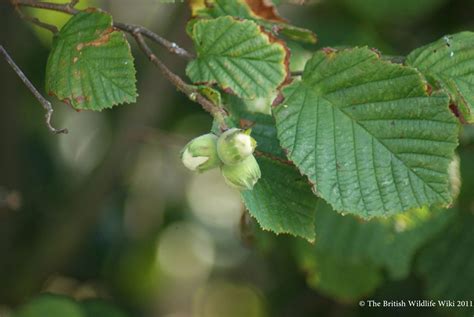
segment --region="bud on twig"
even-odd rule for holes
[[[261,172],[258,164],[254,156],[250,155],[240,163],[235,165],[222,165],[222,173],[227,184],[237,189],[242,190],[251,190],[261,176]]]

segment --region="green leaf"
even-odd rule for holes
[[[135,70],[129,45],[123,33],[115,29],[112,25],[112,19],[109,14],[98,11],[80,12],[70,19],[53,40],[52,50],[49,56],[46,71],[46,88],[48,92],[77,109],[100,110],[122,103],[136,102]]]
[[[417,68],[436,87],[441,87],[451,95],[451,102],[457,106],[464,120],[470,123],[474,122],[474,32],[463,32],[457,34],[444,37],[435,42],[422,47],[415,50],[407,56],[406,64]]]
[[[286,233],[305,238],[309,241],[314,241],[315,237],[314,226],[314,217],[317,199],[312,193],[310,187],[306,181],[298,172],[295,167],[264,157],[259,157],[258,161],[262,174],[261,178],[251,191],[245,191],[241,193],[244,202],[250,213],[257,221],[263,229],[272,231],[276,233]]]
[[[417,264],[417,271],[425,280],[425,291],[429,298],[436,300],[472,300],[474,297],[474,256],[473,250],[474,248],[474,237],[472,229],[474,225],[474,215],[467,213],[459,213],[454,219],[447,230],[437,236],[420,254]],[[474,312],[474,307],[469,307],[465,308],[457,307],[446,309],[454,316],[471,316]]]
[[[221,107],[222,105],[222,101],[221,94],[219,91],[208,86],[203,85],[197,87],[198,91],[215,105]]]
[[[291,40],[304,43],[315,44],[317,43],[317,38],[316,34],[309,30],[288,24],[279,23],[274,25],[278,28],[282,29],[278,32],[283,35],[284,35]]]
[[[264,27],[269,31],[282,34],[286,36],[290,39],[296,41],[313,44],[317,43],[317,37],[312,31],[291,25],[279,16],[275,7],[264,0],[253,0],[249,1],[241,0],[209,0],[207,1],[190,1],[191,8],[193,15],[202,18],[215,18],[223,16],[231,16],[243,19],[251,20]]]
[[[327,50],[316,53],[307,64],[301,81],[296,82],[284,89],[285,102],[274,110],[279,138],[283,148],[288,151],[288,156],[302,172],[309,177],[319,195],[331,204],[335,210],[351,213],[364,217],[394,214],[418,207],[449,204],[451,200],[448,168],[455,155],[459,124],[448,108],[448,97],[443,94],[428,96],[425,85],[416,69],[381,61],[376,53],[364,47],[337,52]]]
[[[225,90],[234,92],[238,96],[250,98],[265,96],[275,91],[287,80],[288,72],[288,52],[283,43],[277,41],[268,34],[261,30],[258,25],[251,21],[240,21],[230,17],[222,17],[217,19],[197,21],[193,26],[192,36],[197,52],[197,58],[189,63],[186,72],[192,81],[196,83],[216,83]]]
[[[44,316],[53,317],[86,317],[82,311],[80,306],[76,302],[69,298],[65,296],[45,294],[37,297],[21,307],[20,307],[18,311],[14,313],[13,317],[46,317]]]
[[[320,201],[317,207],[315,222],[316,228],[316,243],[312,245],[300,241],[296,241],[296,253],[299,264],[308,274],[310,285],[332,296],[346,301],[359,299],[371,292],[382,282],[380,276],[383,271],[387,271],[390,278],[397,280],[404,279],[409,275],[412,263],[417,251],[447,226],[452,215],[451,211],[438,210],[418,209],[388,218],[373,219],[369,221],[363,221],[351,215],[343,216],[333,211],[329,205]]]

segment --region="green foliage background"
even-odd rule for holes
[[[179,162],[179,150],[190,138],[209,131],[212,119],[196,105],[177,92],[132,44],[137,71],[139,97],[136,104],[100,113],[77,112],[57,101],[54,124],[71,130],[68,136],[52,136],[44,126],[42,109],[4,62],[0,62],[0,316],[41,316],[42,309],[59,316],[179,316],[217,317],[270,316],[472,316],[474,310],[452,309],[368,309],[357,306],[358,300],[441,299],[474,300],[473,220],[474,186],[474,128],[463,126],[459,150],[462,184],[459,199],[451,210],[420,210],[398,217],[364,223],[353,217],[335,215],[328,205],[318,202],[316,216],[305,214],[306,206],[314,206],[314,197],[302,186],[305,199],[293,202],[291,192],[278,198],[304,211],[294,217],[294,228],[315,245],[297,238],[262,231],[254,219],[243,214],[239,194],[226,188],[217,172],[196,176],[186,172]],[[386,55],[404,55],[447,34],[474,29],[474,4],[469,0],[381,1],[366,0],[322,0],[303,7],[282,2],[279,12],[299,26],[314,30],[320,39],[317,48],[327,47],[362,46],[376,47]],[[17,16],[5,0],[0,5],[0,41],[37,86],[43,88],[50,43]],[[131,10],[129,1],[103,1],[95,4],[109,11],[116,20],[144,25],[192,50],[192,43],[183,28],[190,15],[187,4],[135,1]],[[263,212],[262,228],[279,227],[278,218],[263,218],[268,210],[258,206],[254,196],[287,187],[286,182],[298,178],[298,171],[285,167],[271,180],[257,185],[255,191],[241,194],[250,213]],[[271,154],[282,155],[267,139],[276,133],[263,124],[254,128],[255,137]],[[309,45],[291,44],[293,70],[301,70],[308,56]],[[158,49],[158,55],[184,78],[186,63]],[[273,170],[266,158],[259,158],[262,172]],[[282,214],[281,203],[269,201],[266,205]],[[312,220],[316,226],[316,238],[307,227]],[[241,113],[241,119],[253,119]]]

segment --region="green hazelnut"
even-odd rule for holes
[[[202,172],[218,167],[221,163],[218,156],[217,151],[217,143],[218,137],[215,135],[210,133],[198,137],[192,140],[185,146],[181,152],[181,159],[184,165],[189,169],[193,171]]]
[[[256,147],[256,142],[250,135],[251,130],[244,130],[233,128],[224,132],[219,138],[217,142],[217,150],[219,157],[224,164],[229,165],[234,165],[238,164],[244,160],[251,155],[254,151]]]
[[[226,182],[229,186],[233,187],[239,190],[251,190],[257,182],[261,176],[261,172],[258,164],[254,156],[250,155],[245,159],[241,162],[235,165],[224,165],[221,167],[222,173]]]

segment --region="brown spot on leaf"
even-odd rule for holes
[[[431,96],[433,91],[433,87],[429,84],[426,84],[425,89],[426,92],[428,96]]]
[[[71,108],[77,112],[80,112],[80,110],[73,107],[72,103],[71,102],[70,98],[62,98],[64,99],[60,99],[60,101],[71,107]],[[47,93],[51,96],[53,96],[59,99],[56,94],[50,91],[50,92]]]
[[[321,49],[324,54],[329,58],[330,58],[334,57],[337,51],[336,49],[329,47],[325,47]]]
[[[74,110],[77,112],[80,112],[80,109],[76,109],[72,104],[70,98],[64,98],[62,99],[61,100],[61,101],[69,106]]]
[[[87,100],[87,97],[85,97],[81,95],[82,96],[78,96],[74,97],[74,100],[77,101],[75,102],[80,104],[83,103]]]
[[[278,92],[284,85],[286,85],[292,82],[291,74],[289,69],[290,57],[291,53],[285,42],[277,38],[270,33],[265,30],[262,26],[258,26],[262,34],[266,35],[269,42],[270,43],[276,43],[282,47],[285,53],[285,57],[283,63],[285,70],[285,77],[282,82],[281,82],[277,88]]]
[[[282,93],[280,92],[282,91],[278,92],[277,96],[276,97],[273,101],[271,106],[274,107],[275,107],[280,104],[284,101],[284,97]]]
[[[378,49],[374,48],[370,48],[371,51],[375,53],[376,53],[377,57],[380,58],[381,58],[382,54]]]
[[[112,27],[109,27],[103,31],[99,34],[97,39],[88,42],[80,43],[76,46],[76,51],[81,51],[84,47],[88,47],[91,46],[96,47],[104,45],[109,42],[111,34],[116,30]]]
[[[462,124],[466,124],[468,123],[460,112],[458,106],[456,104],[452,103],[449,106],[449,108],[451,111],[458,119]]]
[[[271,21],[280,22],[287,22],[287,20],[283,19],[278,13],[275,6],[273,5],[272,1],[268,0],[245,0],[245,1],[251,10],[253,14],[260,18]]]
[[[455,104],[451,104],[450,103],[449,108],[454,115],[459,118],[460,117],[460,113],[459,110]]]
[[[458,86],[455,86],[456,91],[458,96],[461,100],[460,101],[461,104],[464,105],[470,109],[470,107],[468,107],[469,104],[465,98],[463,93],[460,91]],[[459,111],[460,115],[459,119],[461,123],[466,124],[468,123],[463,114]],[[459,106],[455,104],[454,106],[459,110],[458,107]],[[468,109],[468,114],[470,115],[471,113]]]
[[[235,95],[236,95],[234,91],[229,87],[223,87],[223,91],[228,94]]]
[[[73,64],[77,63],[77,62],[79,58],[77,56],[73,58]]]
[[[61,100],[62,102],[70,106],[72,106],[71,102],[69,98],[65,98]]]
[[[247,129],[255,125],[255,122],[252,121],[247,119],[240,119],[239,122],[239,126],[243,129]]]

